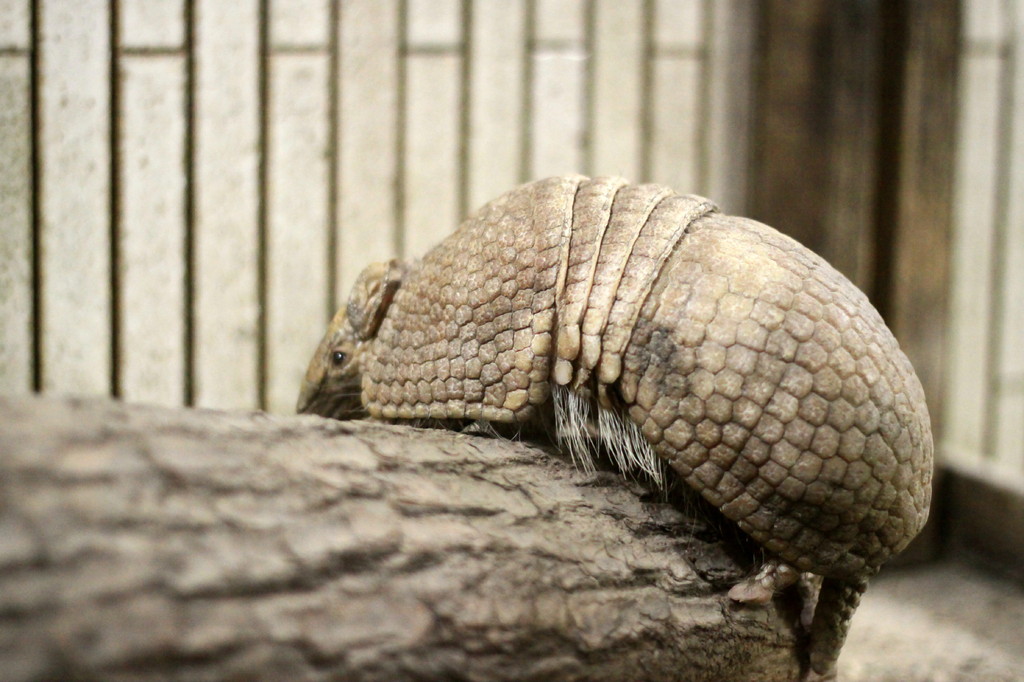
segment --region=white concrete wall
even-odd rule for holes
[[[0,0],[0,391],[108,394],[154,403],[291,410],[305,363],[327,320],[364,264],[390,256],[419,256],[473,208],[526,180],[557,173],[618,174],[712,196],[730,211],[743,212],[755,3],[750,0]]]

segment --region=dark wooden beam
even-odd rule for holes
[[[751,205],[753,216],[781,229],[830,261],[856,284],[870,293],[874,239],[882,63],[882,3],[878,0],[836,3],[825,0],[772,0],[763,6],[758,92],[758,115],[755,123]]]
[[[921,378],[931,412],[937,443],[941,436],[943,377],[952,208],[959,22],[958,0],[861,0],[846,2],[823,0],[769,0],[762,5],[757,94],[758,112],[754,123],[750,205],[752,216],[784,231],[827,259],[866,292],[893,330]],[[938,544],[934,527],[925,532],[918,546],[931,555]]]
[[[875,290],[879,293],[880,309],[916,368],[924,386],[937,437],[940,433],[943,396],[943,370],[949,284],[956,118],[957,70],[959,50],[959,2],[955,0],[909,0],[888,5],[888,22],[900,25],[904,40],[900,88],[889,96],[898,98],[899,109],[885,121],[885,128],[896,132],[882,153],[878,222],[878,243],[883,256],[876,271]]]

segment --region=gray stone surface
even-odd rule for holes
[[[1024,588],[955,561],[949,561],[922,567],[883,572],[870,586],[854,619],[851,631],[840,660],[840,679],[844,682],[1006,682],[1024,680]]]

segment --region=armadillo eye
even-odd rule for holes
[[[337,367],[343,365],[347,358],[347,354],[342,351],[336,350],[332,352],[331,357],[332,364]]]

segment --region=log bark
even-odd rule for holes
[[[448,432],[371,423],[125,405],[108,399],[0,398],[0,677],[6,680],[60,679],[445,680],[790,680],[799,677],[797,605],[785,597],[766,607],[737,606],[724,592],[751,568],[705,523],[613,472],[582,473],[562,456],[531,445]]]

